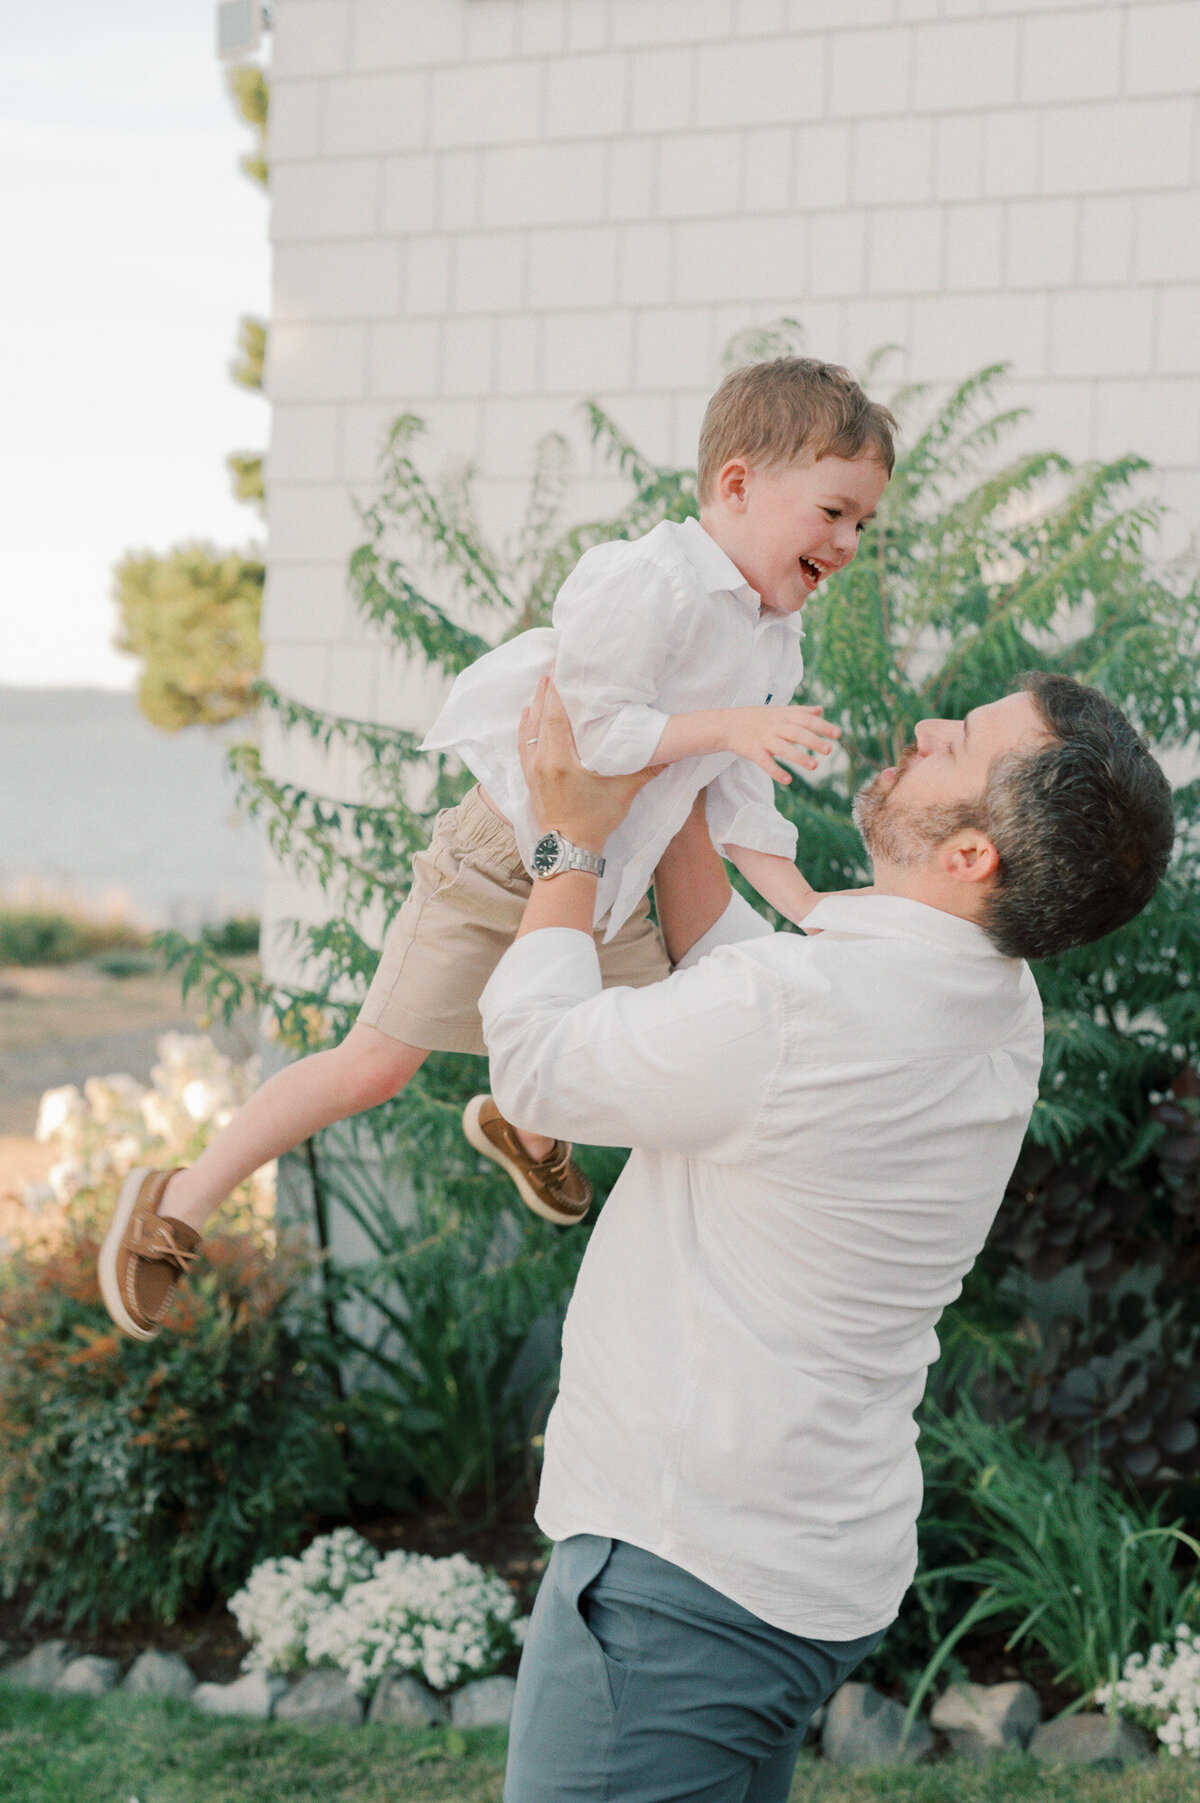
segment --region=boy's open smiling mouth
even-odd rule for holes
[[[798,560],[803,570],[815,587],[823,578],[825,571],[809,558],[801,555]]]

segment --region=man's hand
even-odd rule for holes
[[[603,777],[587,771],[578,759],[569,718],[551,679],[542,678],[530,707],[523,711],[520,723],[520,759],[538,822],[544,832],[554,829],[582,848],[601,854],[608,838],[624,819],[635,796],[663,767],[653,766],[630,775]]]
[[[777,760],[782,759],[805,769],[817,769],[817,758],[808,754],[828,755],[840,734],[840,728],[824,719],[820,706],[790,705],[724,710],[724,748],[759,765],[779,784],[791,784],[792,777]],[[798,752],[797,747],[807,748],[807,752]]]

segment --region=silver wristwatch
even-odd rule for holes
[[[571,843],[555,829],[543,834],[534,846],[530,867],[532,876],[537,879],[546,879],[568,871],[580,871],[600,877],[604,874],[605,857]]]

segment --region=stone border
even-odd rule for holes
[[[0,1642],[0,1683],[57,1695],[103,1697],[119,1687],[132,1694],[169,1696],[188,1701],[207,1714],[257,1720],[303,1721],[313,1725],[352,1725],[366,1720],[427,1727],[448,1723],[460,1729],[508,1725],[516,1681],[504,1675],[475,1680],[444,1698],[411,1674],[393,1670],[385,1673],[368,1707],[339,1670],[318,1667],[293,1680],[257,1671],[248,1672],[229,1683],[199,1682],[181,1655],[148,1648],[136,1657],[122,1678],[119,1660],[73,1652],[67,1640],[55,1639],[41,1643],[16,1661],[6,1661],[7,1646]]]
[[[292,1681],[259,1671],[246,1672],[230,1683],[198,1682],[182,1655],[148,1648],[136,1657],[122,1678],[119,1660],[73,1652],[65,1639],[42,1642],[16,1661],[5,1661],[9,1648],[0,1641],[0,1683],[54,1694],[99,1698],[119,1687],[131,1694],[178,1697],[211,1715],[323,1725],[357,1725],[365,1720],[428,1728],[448,1724],[460,1729],[509,1725],[516,1681],[504,1675],[478,1679],[443,1697],[412,1674],[393,1669],[386,1672],[368,1706],[336,1668],[314,1668]],[[1027,1683],[952,1686],[936,1700],[928,1722],[918,1716],[907,1739],[903,1737],[905,1709],[867,1684],[845,1683],[813,1720],[824,1759],[846,1768],[913,1764],[928,1757],[935,1747],[934,1729],[945,1736],[952,1753],[975,1762],[1022,1750],[1043,1764],[1118,1770],[1150,1760],[1154,1744],[1142,1731],[1122,1719],[1085,1711],[1041,1725],[1038,1697]]]

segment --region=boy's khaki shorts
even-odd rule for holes
[[[422,1049],[486,1054],[478,1008],[479,998],[497,963],[516,935],[531,886],[510,825],[491,810],[474,787],[457,807],[440,813],[429,846],[414,858],[410,892],[388,932],[379,963],[358,1019],[401,1042]],[[671,969],[660,934],[651,920],[646,898],[609,944],[596,943],[604,986],[644,986],[666,977]]]

